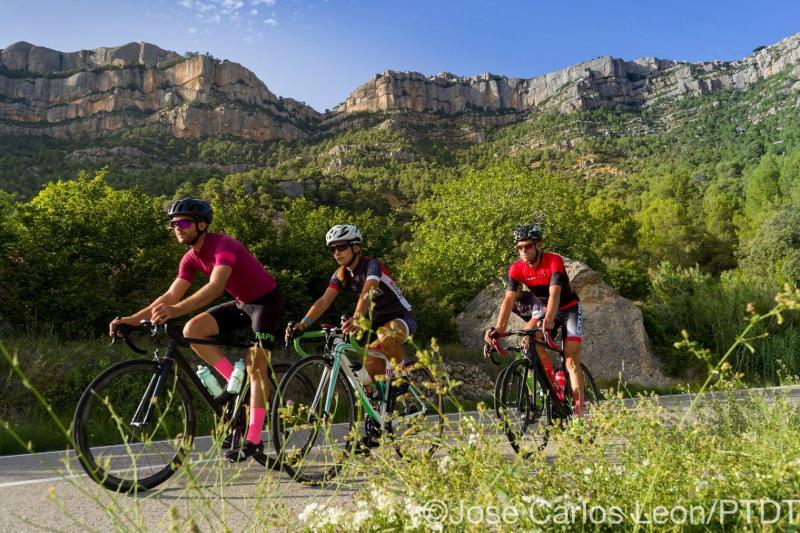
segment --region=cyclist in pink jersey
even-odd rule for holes
[[[183,329],[183,335],[190,338],[209,339],[221,333],[250,325],[259,344],[248,353],[248,370],[252,386],[250,398],[250,425],[245,441],[239,449],[228,452],[227,457],[232,461],[239,461],[264,453],[261,433],[264,423],[266,402],[271,392],[267,372],[273,344],[283,312],[283,300],[274,278],[252,254],[237,240],[227,235],[207,232],[213,217],[212,207],[203,200],[184,198],[172,204],[169,210],[170,224],[178,241],[190,247],[181,260],[177,277],[166,292],[143,309],[129,316],[115,319],[109,324],[109,334],[114,335],[117,324],[135,325],[146,319],[158,324],[190,313],[206,306],[226,292],[236,299],[211,308],[191,318]],[[192,349],[204,360],[211,365],[228,381],[234,367],[218,346],[193,344]],[[184,297],[198,271],[208,277],[208,282],[189,297]]]
[[[542,252],[541,247],[542,233],[538,225],[518,226],[513,233],[520,259],[509,267],[506,290],[495,326],[487,330],[484,339],[487,344],[492,344],[494,332],[505,330],[511,311],[527,321],[528,328],[544,327],[549,330],[553,328],[556,316],[567,326],[564,350],[567,369],[569,373],[576,416],[583,416],[583,375],[580,369],[580,355],[583,330],[583,309],[578,297],[569,283],[562,257],[557,254]],[[552,365],[545,351],[537,345],[537,352],[548,374],[552,374]]]

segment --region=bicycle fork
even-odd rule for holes
[[[166,358],[160,362],[160,370],[158,374],[152,376],[144,394],[129,424],[133,427],[140,428],[148,425],[165,385],[167,378],[171,373],[171,369],[174,362],[172,359]]]

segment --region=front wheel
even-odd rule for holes
[[[164,369],[155,361],[136,360],[121,363],[106,370],[95,379],[83,393],[76,408],[73,424],[73,436],[81,464],[91,478],[109,490],[128,492],[151,489],[167,480],[182,464],[191,446],[195,428],[195,416],[190,394],[174,369]],[[156,397],[157,387],[160,391]]]
[[[324,356],[308,356],[295,363],[287,372],[279,385],[271,406],[271,424],[273,444],[286,473],[298,481],[313,484],[318,484],[331,480],[340,472],[359,433],[355,430],[356,410],[354,392],[342,372],[338,372],[335,381],[331,385],[332,361]],[[328,398],[332,399],[326,411],[326,404]]]
[[[542,387],[535,369],[527,359],[519,359],[504,369],[498,378],[495,396],[495,405],[496,413],[513,449],[525,458],[544,448],[548,442],[549,428],[552,422],[552,403],[547,389]]]

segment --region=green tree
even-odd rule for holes
[[[598,259],[592,248],[593,238],[591,220],[584,206],[567,183],[558,177],[532,172],[505,162],[481,171],[469,171],[465,177],[443,184],[429,200],[421,202],[418,207],[418,220],[413,228],[414,240],[408,248],[403,275],[417,290],[441,301],[449,301],[457,307],[464,305],[490,278],[501,275],[512,256],[511,230],[518,224],[536,222],[542,225],[544,232],[544,245],[546,249],[598,266]]]
[[[675,199],[667,198],[657,198],[644,208],[638,217],[640,225],[638,242],[641,250],[648,256],[651,265],[668,260],[683,266],[688,266],[694,263],[698,244],[692,222],[688,219],[685,207]]]
[[[12,220],[17,237],[8,251],[3,274],[5,285],[12,293],[4,309],[5,317],[18,327],[34,331],[50,330],[65,337],[81,337],[101,330],[110,318],[150,299],[172,279],[179,251],[166,229],[164,216],[159,203],[139,190],[115,191],[105,183],[105,171],[98,171],[92,179],[82,172],[76,179],[49,184],[30,202],[18,205]]]
[[[744,244],[742,248],[741,267],[761,283],[774,284],[779,287],[784,283],[800,284],[800,206],[793,206],[782,210],[763,222],[762,226],[757,230],[753,238]]]

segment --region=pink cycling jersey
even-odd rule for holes
[[[229,266],[233,270],[225,286],[227,292],[239,301],[246,304],[254,301],[273,290],[277,285],[275,279],[251,253],[237,240],[229,236],[218,233],[207,233],[199,253],[192,248],[184,254],[179,266],[178,277],[187,281],[192,282],[196,273],[200,272],[209,277],[214,267],[219,266]]]

